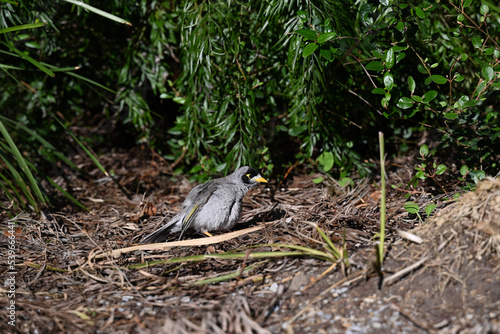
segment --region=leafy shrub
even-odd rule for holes
[[[120,16],[131,22],[132,27],[113,22],[68,0],[57,2],[20,1],[18,8],[9,2],[1,2],[0,29],[7,29],[24,24],[31,24],[31,30],[2,31],[0,56],[2,88],[0,99],[2,115],[32,130],[49,142],[60,144],[61,128],[54,119],[61,119],[66,128],[77,125],[79,138],[95,147],[145,142],[169,159],[183,161],[180,171],[190,171],[204,178],[214,171],[225,173],[244,163],[271,170],[298,162],[327,163],[328,169],[345,179],[355,169],[363,176],[369,172],[368,158],[376,156],[378,131],[383,131],[393,144],[388,149],[391,154],[405,153],[424,131],[431,130],[440,144],[432,149],[435,159],[455,158],[470,171],[463,174],[477,177],[480,170],[493,174],[498,170],[499,137],[497,98],[500,49],[493,35],[500,23],[498,8],[487,1],[324,1],[209,2],[205,1],[152,2],[145,0],[129,3],[116,0],[99,3],[100,9]],[[24,138],[21,132],[9,123],[12,139],[29,155],[36,155],[38,142],[31,137]],[[92,125],[97,131],[84,130]]]
[[[186,4],[183,14],[181,53],[183,69],[178,88],[183,98],[183,116],[179,118],[175,130],[184,134],[184,142],[191,159],[199,159],[201,154],[205,168],[227,170],[235,161],[239,164],[261,160],[260,167],[275,160],[284,149],[297,155],[284,161],[312,158],[322,152],[331,152],[336,171],[351,171],[353,166],[364,175],[368,169],[361,156],[375,148],[376,131],[381,129],[390,134],[393,141],[404,143],[396,148],[402,151],[409,149],[406,144],[411,136],[429,128],[441,134],[441,143],[437,150],[444,160],[450,146],[463,162],[476,166],[479,161],[488,162],[479,167],[492,172],[497,168],[495,149],[498,145],[498,113],[487,100],[498,87],[497,77],[499,48],[489,32],[498,29],[498,11],[490,9],[489,4],[468,1],[440,3],[406,1],[373,3],[363,1],[346,7],[335,1],[300,3],[272,1],[264,4],[244,7],[225,3],[208,3]]]

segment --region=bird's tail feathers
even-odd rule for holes
[[[181,216],[179,214],[174,217],[166,224],[160,228],[148,235],[143,239],[142,239],[140,243],[142,244],[155,243],[165,241],[167,236],[171,233],[171,230],[175,225]]]

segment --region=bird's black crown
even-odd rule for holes
[[[242,177],[242,181],[247,184],[248,184],[255,183],[250,180],[259,174],[259,172],[253,168],[252,167],[248,167],[248,168],[245,172]]]

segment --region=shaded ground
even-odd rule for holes
[[[375,257],[373,237],[379,230],[379,182],[365,180],[352,187],[342,188],[332,180],[316,186],[311,180],[319,175],[308,175],[302,170],[293,170],[284,182],[253,190],[244,200],[245,207],[241,225],[242,235],[226,241],[211,244],[150,251],[134,251],[115,256],[106,255],[108,251],[134,245],[144,235],[175,214],[192,185],[183,178],[172,179],[166,163],[141,156],[135,154],[112,154],[102,159],[108,171],[113,169],[118,177],[95,180],[99,174],[84,158],[78,164],[94,176],[87,181],[68,175],[59,181],[63,186],[72,188],[84,204],[92,210],[88,213],[68,211],[45,213],[39,217],[26,214],[15,217],[18,246],[16,257],[16,327],[9,326],[4,315],[0,324],[0,333],[53,333],[58,332],[131,333],[500,333],[500,260],[500,181],[492,179],[483,182],[476,192],[465,195],[456,203],[442,196],[431,197],[431,186],[406,192],[388,187],[387,239],[388,249],[383,268],[383,285],[372,264]],[[329,254],[317,227],[326,232],[337,247],[342,247],[344,236],[349,265],[323,256],[256,257],[259,252],[299,251],[274,245],[283,244],[305,247]],[[410,199],[421,206],[421,218],[426,219],[422,209],[432,202],[437,204],[437,216],[423,222],[416,216],[409,215],[402,205]],[[412,164],[401,161],[389,170],[389,184],[408,184]],[[7,257],[7,215],[1,215],[4,232],[0,240],[2,259]],[[399,235],[400,230],[410,232],[424,240],[421,244],[411,242]],[[9,285],[5,284],[0,294],[1,305],[9,304]],[[3,260],[0,269],[3,278],[12,271]],[[241,258],[220,258],[227,252],[242,254]],[[248,233],[243,229],[261,226],[260,230]],[[199,235],[189,235],[189,239],[206,238]],[[215,284],[203,280],[219,278]],[[196,255],[207,255],[202,258],[188,258]],[[148,266],[136,266],[148,262]]]

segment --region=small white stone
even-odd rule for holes
[[[277,292],[279,287],[277,283],[275,281],[269,288],[269,290],[275,293]]]

